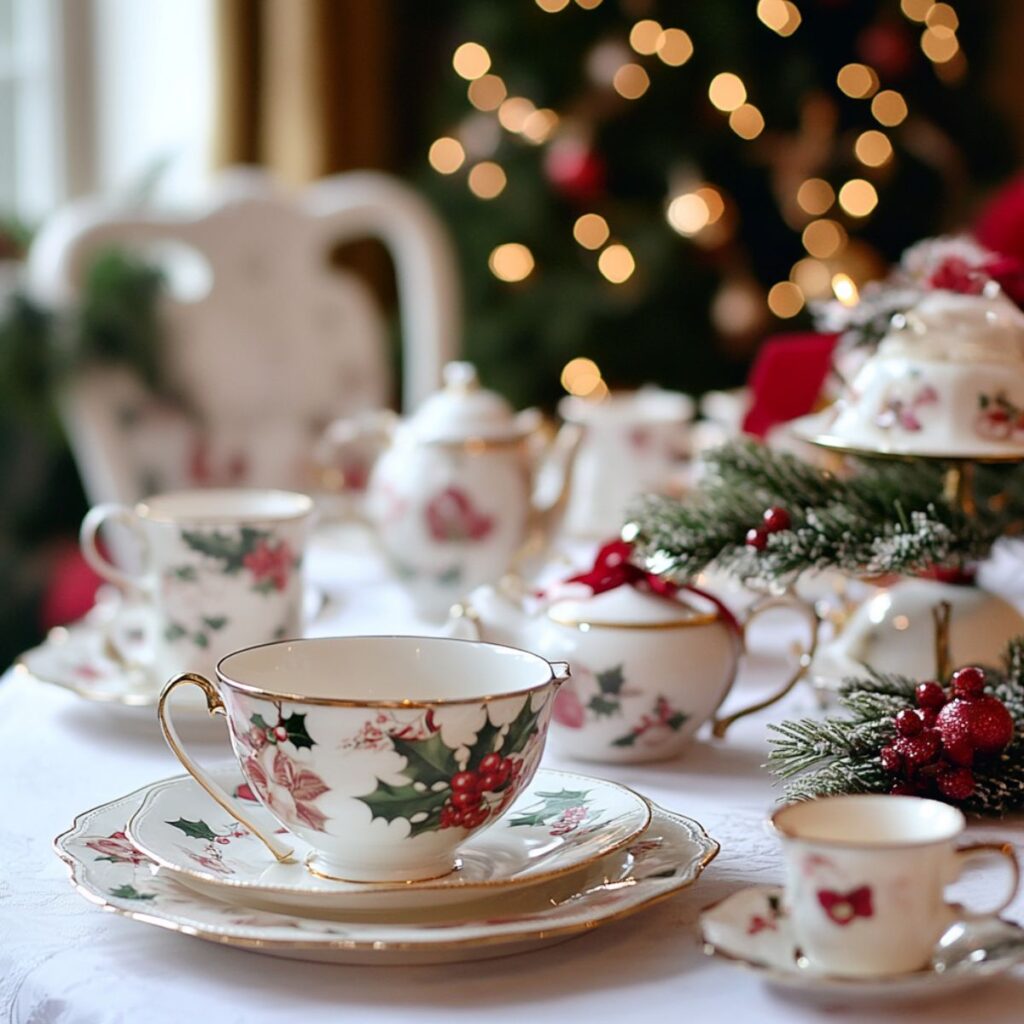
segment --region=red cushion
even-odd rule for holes
[[[81,617],[92,607],[101,579],[85,561],[76,542],[70,541],[61,544],[55,555],[50,580],[43,597],[40,613],[41,627],[47,629],[73,621]]]
[[[751,405],[744,421],[744,431],[763,438],[770,428],[814,410],[831,365],[831,357],[838,337],[833,334],[826,335],[807,332],[772,336],[762,344],[750,373]]]

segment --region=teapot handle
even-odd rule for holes
[[[812,663],[818,642],[820,618],[814,606],[791,591],[778,595],[768,595],[755,602],[743,618],[741,638],[741,655],[746,653],[746,632],[753,620],[765,611],[777,608],[791,608],[805,618],[809,628],[809,640],[799,655],[795,666],[779,690],[763,700],[722,717],[714,717],[712,724],[712,734],[717,738],[723,738],[730,727],[738,720],[773,705],[789,693],[805,674]]]

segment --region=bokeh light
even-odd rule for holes
[[[569,0],[535,0],[538,7],[543,11],[547,13],[558,13],[568,6]]]
[[[924,22],[930,9],[934,6],[933,0],[901,0],[900,6],[903,13],[908,19],[919,22]]]
[[[568,362],[563,368],[560,378],[562,386],[568,393],[581,397],[588,396],[598,389],[603,382],[600,370],[594,361],[585,357],[576,357]]]
[[[465,152],[461,143],[456,139],[449,137],[441,137],[433,142],[428,153],[428,159],[431,167],[440,174],[451,174],[458,170],[465,161]]]
[[[485,47],[475,42],[467,42],[462,44],[455,50],[452,61],[455,72],[465,79],[470,80],[478,79],[487,73],[491,65],[491,58]]]
[[[895,90],[883,90],[875,95],[871,104],[871,110],[872,114],[880,124],[889,127],[898,125],[907,117],[908,109],[903,96]]]
[[[498,121],[509,132],[518,133],[522,131],[529,116],[536,111],[535,105],[530,100],[523,97],[510,97],[503,102],[498,109]]]
[[[757,107],[746,102],[731,113],[729,119],[729,124],[733,131],[743,139],[750,140],[760,135],[766,125],[763,116]]]
[[[640,98],[648,89],[650,85],[649,76],[643,67],[635,63],[629,63],[620,67],[613,76],[612,85],[616,92],[624,98],[632,100]]]
[[[483,111],[492,111],[498,109],[507,96],[507,88],[502,78],[493,74],[488,74],[471,82],[468,88],[468,97],[471,104],[477,109]]]
[[[588,213],[580,216],[574,224],[573,233],[575,240],[586,249],[595,250],[603,246],[610,236],[610,229],[605,217],[595,213]]]
[[[502,167],[496,163],[489,161],[485,161],[475,165],[470,171],[468,177],[468,186],[475,196],[482,199],[492,199],[498,196],[505,189],[507,182],[507,177]]]
[[[633,255],[625,245],[619,243],[615,243],[608,246],[600,254],[598,258],[598,268],[604,277],[612,283],[617,284],[623,283],[631,277],[635,270],[635,261]]]
[[[535,265],[533,256],[529,248],[520,243],[506,243],[496,247],[491,253],[488,262],[489,267],[494,276],[503,281],[510,282],[522,281],[532,273]]]
[[[747,98],[746,87],[738,75],[730,72],[723,72],[714,76],[709,86],[708,95],[713,105],[718,109],[724,112],[734,111],[745,103]]]
[[[705,227],[711,221],[709,205],[701,195],[693,192],[675,197],[670,203],[666,212],[666,216],[669,223],[679,234],[689,237],[695,234]]]
[[[790,318],[796,316],[804,306],[804,297],[799,287],[791,281],[784,281],[774,284],[768,292],[767,301],[769,308],[774,315],[781,318]]]
[[[934,63],[939,64],[945,63],[953,59],[959,51],[959,43],[955,34],[952,30],[940,26],[936,28],[928,28],[922,35],[920,44],[922,50],[927,58]]]
[[[847,273],[837,273],[832,277],[831,284],[832,291],[838,301],[845,306],[852,307],[859,301],[859,291],[853,279]]]
[[[893,147],[887,136],[879,130],[871,129],[860,134],[855,142],[854,151],[857,159],[867,166],[874,167],[882,166],[890,160],[893,154]]]
[[[868,98],[876,93],[879,87],[878,75],[869,67],[860,63],[850,63],[843,66],[837,74],[837,85],[844,94],[852,98]]]
[[[549,108],[541,108],[530,113],[524,120],[521,131],[523,136],[530,142],[538,145],[546,141],[551,136],[558,124],[559,118],[555,111]]]
[[[813,221],[806,226],[802,234],[802,243],[809,254],[820,259],[828,259],[840,251],[846,240],[846,233],[842,226],[832,219],[819,219]]]
[[[850,179],[840,188],[838,196],[839,204],[845,212],[854,217],[864,217],[871,213],[878,204],[878,195],[874,186],[867,179]]]
[[[804,212],[817,216],[825,213],[833,204],[835,200],[835,193],[831,185],[822,178],[812,178],[804,181],[800,186],[797,193],[797,203]]]
[[[684,30],[677,28],[669,28],[661,32],[656,42],[656,49],[657,55],[662,62],[670,66],[681,66],[689,60],[695,50],[690,36]]]
[[[635,52],[642,55],[653,55],[657,49],[659,38],[662,33],[662,26],[658,22],[651,19],[643,19],[635,24],[630,31],[629,40],[630,45]]]
[[[807,299],[816,299],[831,294],[831,286],[832,274],[826,263],[812,257],[805,257],[794,264],[790,272],[790,280],[796,284]]]

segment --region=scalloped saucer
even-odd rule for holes
[[[655,807],[650,826],[637,840],[579,873],[511,892],[501,891],[479,901],[436,913],[425,909],[414,922],[392,914],[370,921],[330,920],[251,909],[212,898],[186,886],[147,859],[125,837],[125,822],[135,813],[150,786],[78,816],[71,829],[54,839],[55,850],[68,867],[73,886],[89,901],[125,917],[220,944],[280,957],[344,964],[406,964],[469,961],[529,951],[569,939],[663,901],[696,882],[720,847],[695,820]]]
[[[588,776],[540,768],[525,791],[496,824],[474,836],[459,851],[459,869],[447,877],[416,883],[372,883],[340,882],[313,875],[303,863],[310,848],[295,836],[296,863],[276,863],[260,840],[228,816],[190,776],[181,776],[151,785],[128,824],[127,839],[154,862],[187,885],[211,897],[265,909],[330,917],[341,913],[406,911],[461,903],[544,883],[579,872],[630,843],[649,826],[652,811],[647,801],[621,785]],[[263,807],[255,802],[235,764],[211,773],[255,821],[270,831],[283,831]]]
[[[122,595],[112,588],[101,588],[96,605],[81,619],[71,625],[52,628],[43,643],[19,655],[14,668],[39,681],[67,689],[92,702],[125,707],[150,709],[155,707],[166,678],[154,664],[152,641],[156,626],[151,606],[143,600]],[[325,594],[307,585],[304,596],[306,622],[312,622],[323,606]],[[180,696],[180,706],[184,712],[206,713],[205,702],[198,691]]]
[[[952,925],[937,943],[930,966],[900,975],[859,978],[839,977],[820,973],[802,963],[782,902],[783,889],[779,886],[753,886],[739,891],[703,911],[699,920],[706,953],[727,959],[758,974],[767,983],[812,998],[849,1001],[886,1002],[930,998],[971,987],[1004,972],[1024,959],[1024,929],[995,915],[976,915]]]

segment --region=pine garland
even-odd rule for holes
[[[700,495],[686,503],[658,496],[642,499],[633,509],[626,535],[634,541],[636,555],[652,571],[682,582],[713,565],[746,580],[784,581],[807,569],[835,568],[857,574],[918,573],[937,566],[962,569],[986,556],[998,538],[1018,528],[1024,517],[1024,472],[1014,467],[975,467],[979,514],[970,518],[944,494],[945,466],[929,461],[852,460],[851,472],[844,476],[747,440],[717,448],[707,457],[707,474]],[[762,551],[746,544],[747,531],[760,525],[765,509],[783,507],[791,518],[791,527],[768,535]]]
[[[846,680],[839,689],[839,701],[846,715],[825,718],[788,721],[768,726],[776,735],[770,739],[771,748],[767,768],[786,783],[783,794],[787,800],[801,800],[851,793],[885,793],[891,789],[895,778],[880,765],[880,750],[896,740],[895,715],[903,709],[915,707],[916,681],[905,677],[873,673],[869,678]],[[960,805],[965,811],[986,815],[999,815],[1024,807],[1024,636],[1012,641],[1005,655],[1003,671],[987,673],[992,694],[1004,702],[1016,725],[1016,737],[998,756],[974,764],[975,793]]]

